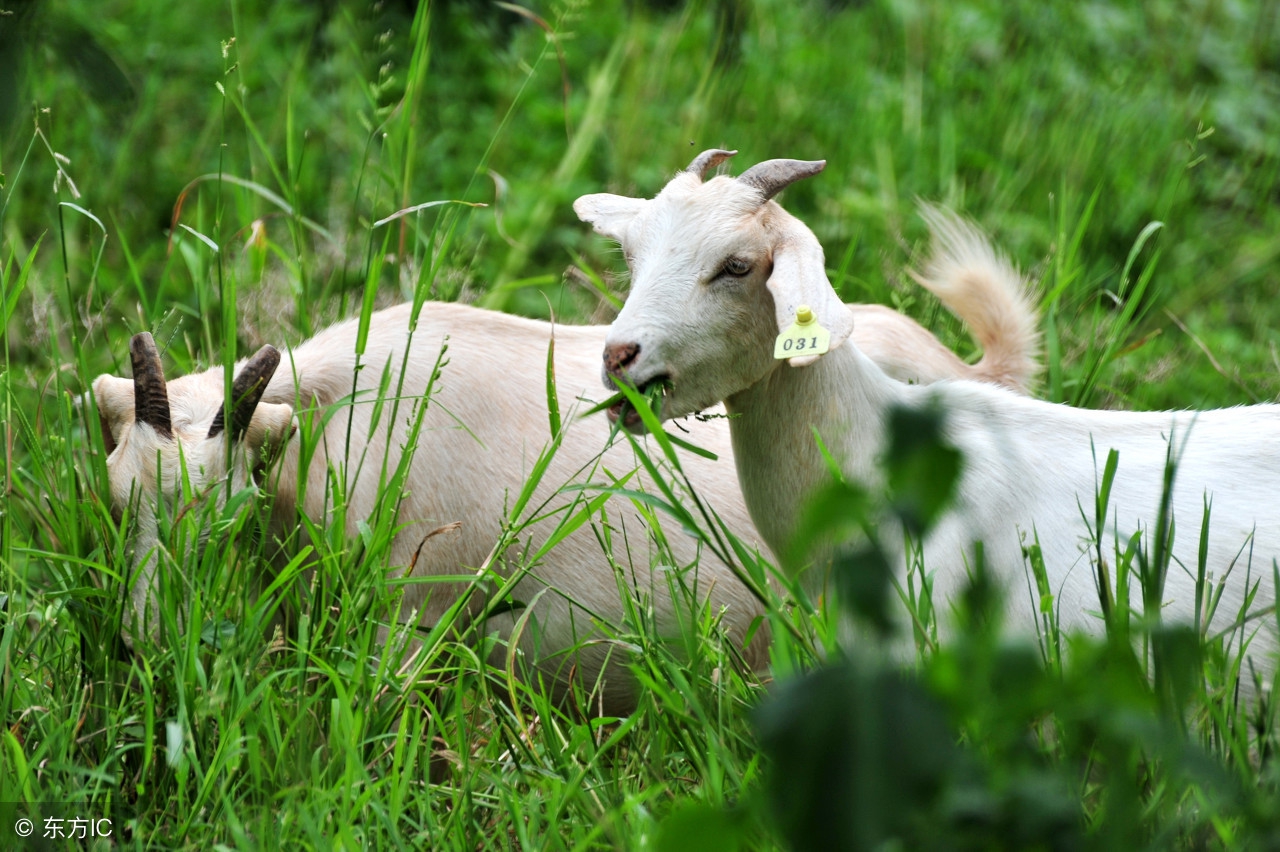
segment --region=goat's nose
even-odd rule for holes
[[[640,351],[640,345],[635,343],[627,343],[625,344],[607,344],[604,349],[603,360],[606,373],[614,375],[620,375],[633,364]]]

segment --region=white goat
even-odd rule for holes
[[[233,490],[243,485],[266,456],[280,457],[266,483],[274,493],[273,524],[281,535],[295,530],[298,510],[321,524],[328,514],[326,479],[331,467],[347,478],[348,534],[374,507],[387,446],[393,469],[408,438],[410,404],[404,401],[390,438],[386,409],[375,429],[371,422],[383,367],[389,368],[394,394],[402,362],[407,364],[402,393],[409,401],[424,395],[446,338],[448,361],[433,391],[398,515],[404,526],[393,541],[388,569],[412,565],[417,576],[455,575],[484,564],[500,534],[505,508],[524,483],[539,452],[550,442],[543,370],[553,325],[454,304],[427,303],[411,339],[408,333],[411,306],[403,305],[373,314],[363,368],[353,382],[357,321],[333,326],[282,357],[269,346],[237,367],[230,426],[223,421],[224,375],[221,367],[165,382],[154,343],[146,332],[132,339],[133,380],[101,375],[93,387],[103,422],[114,508],[123,510],[135,490],[141,494],[134,547],[139,575],[132,590],[137,630],[145,632],[156,587],[158,541],[156,496],[175,501],[183,464],[194,493],[225,496],[227,440],[244,441],[231,473]],[[548,586],[535,607],[535,626],[521,643],[551,678],[565,680],[573,664],[587,685],[600,673],[609,647],[588,643],[568,661],[564,653],[596,633],[593,620],[620,625],[625,613],[615,577],[591,529],[581,528],[556,546],[520,582],[513,597],[526,603]],[[875,306],[853,306],[862,343],[903,379],[927,381],[945,375],[982,375],[991,358],[968,367],[911,319]],[[686,453],[681,462],[693,485],[747,542],[758,541],[739,493],[724,420],[690,424],[691,440],[721,455],[719,463]],[[605,416],[580,419],[565,413],[567,433],[533,499],[547,513],[572,502],[573,493],[559,493],[604,447],[611,427]],[[675,624],[675,607],[635,510],[618,497],[605,504],[612,524],[630,531],[625,583],[650,599],[661,628]],[[607,328],[554,326],[558,398],[569,401],[599,387],[599,356]],[[723,617],[731,636],[739,643],[762,608],[722,563],[705,555],[688,584]],[[992,378],[1025,382],[1033,339],[991,327],[985,314],[974,312],[974,327],[996,358]],[[456,600],[462,585],[407,585],[405,613],[416,606],[421,623],[433,625]],[[321,431],[308,469],[300,471],[300,442],[293,438],[295,409]],[[630,700],[631,680],[620,671],[609,671],[604,690],[606,706],[624,707]],[[977,268],[963,285],[1005,299],[1010,282]],[[605,451],[603,466],[619,477],[637,466],[625,442]],[[688,566],[700,558],[696,541],[675,535],[668,542],[677,565]],[[764,666],[766,641],[760,637],[745,651],[749,665]],[[555,526],[552,520],[533,526],[532,547],[537,548]],[[488,626],[509,637],[515,616],[505,614]],[[423,542],[427,533],[457,521],[459,529]],[[339,405],[350,407],[327,419],[324,410]],[[627,487],[651,488],[642,475]]]
[[[703,181],[679,174],[652,201],[593,194],[577,199],[574,210],[597,231],[619,241],[633,269],[630,296],[609,332],[604,353],[606,385],[621,377],[641,387],[658,382],[667,388],[660,415],[672,419],[724,400],[740,481],[751,515],[768,546],[785,553],[806,498],[831,477],[814,437],[815,430],[851,480],[873,483],[886,442],[886,416],[894,406],[934,406],[945,415],[945,437],[964,454],[963,470],[952,505],[924,543],[924,565],[935,574],[935,591],[951,596],[964,581],[975,540],[984,542],[986,559],[1003,583],[1016,623],[1029,630],[1038,618],[1026,589],[1022,546],[1038,536],[1064,628],[1100,628],[1089,612],[1100,608],[1082,511],[1092,517],[1096,490],[1109,449],[1119,453],[1104,542],[1155,529],[1169,444],[1178,463],[1172,506],[1177,524],[1172,566],[1164,590],[1165,614],[1188,623],[1194,611],[1198,538],[1206,500],[1213,501],[1207,567],[1226,586],[1214,626],[1218,630],[1236,620],[1251,583],[1260,583],[1255,612],[1273,604],[1272,563],[1280,552],[1280,407],[1268,405],[1195,413],[1134,413],[1083,410],[1026,398],[988,384],[958,381],[915,387],[890,378],[866,354],[854,333],[860,318],[840,301],[824,273],[822,249],[809,229],[770,200],[783,186],[821,171],[825,163],[776,159],[758,164],[740,175]],[[924,210],[935,237],[935,259],[926,281],[977,265],[1008,270],[981,234],[948,214]],[[827,354],[790,359],[792,370],[774,358],[775,340],[794,323],[802,304],[831,335]],[[1252,652],[1262,658],[1275,648],[1275,621],[1268,617]]]

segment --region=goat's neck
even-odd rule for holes
[[[733,446],[740,481],[750,514],[768,545],[778,554],[788,546],[807,497],[831,479],[830,469],[815,438],[815,431],[846,476],[852,480],[874,486],[879,475],[876,464],[884,438],[884,420],[888,407],[905,396],[908,388],[891,380],[849,341],[808,367],[794,368],[781,363],[761,381],[726,400]]]

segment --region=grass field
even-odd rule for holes
[[[1267,0],[1107,3],[722,0],[686,3],[561,0],[537,6],[331,2],[0,0],[0,374],[4,500],[0,514],[0,839],[8,829],[5,803],[65,803],[68,816],[112,816],[117,832],[95,848],[1010,848],[1273,848],[1280,844],[1276,716],[1271,692],[1236,703],[1234,659],[1218,637],[1158,627],[1138,613],[1108,624],[1105,637],[1059,637],[1049,613],[1038,645],[1004,636],[981,577],[957,610],[966,628],[940,646],[923,640],[915,674],[895,671],[874,648],[831,658],[841,602],[774,599],[774,683],[766,684],[736,664],[712,617],[698,622],[677,649],[640,616],[616,628],[644,690],[630,716],[597,718],[491,668],[482,630],[439,631],[406,675],[404,642],[380,649],[377,628],[398,595],[374,557],[393,530],[377,526],[358,547],[336,532],[265,597],[249,597],[247,576],[264,573],[264,545],[244,546],[253,503],[175,531],[214,527],[206,547],[178,557],[202,580],[185,603],[171,600],[167,640],[134,656],[119,645],[130,532],[111,519],[100,439],[72,401],[101,372],[127,376],[130,335],[151,330],[172,376],[231,362],[265,344],[294,345],[335,320],[415,297],[467,302],[563,322],[607,322],[626,289],[621,257],[572,215],[574,198],[603,190],[649,196],[702,148],[738,148],[732,171],[768,157],[827,158],[827,171],[788,190],[783,202],[823,240],[832,280],[847,300],[888,303],[915,317],[967,358],[976,350],[959,325],[902,272],[924,247],[916,198],[945,203],[973,218],[1039,283],[1046,349],[1042,397],[1091,407],[1198,408],[1271,400],[1279,390],[1280,6]],[[313,596],[302,568],[342,579],[337,600]],[[281,602],[300,616],[286,634],[264,628]],[[927,637],[933,622],[928,598],[915,604]]]

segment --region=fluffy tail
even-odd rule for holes
[[[1038,315],[1033,303],[1030,286],[1010,261],[994,249],[987,238],[979,229],[953,212],[942,207],[920,203],[920,213],[931,231],[933,242],[932,255],[921,274],[910,272],[916,281],[935,294],[948,309],[966,323],[983,350],[983,356],[972,368],[976,378],[1025,389],[1032,384],[1040,369],[1037,353],[1039,349]]]

